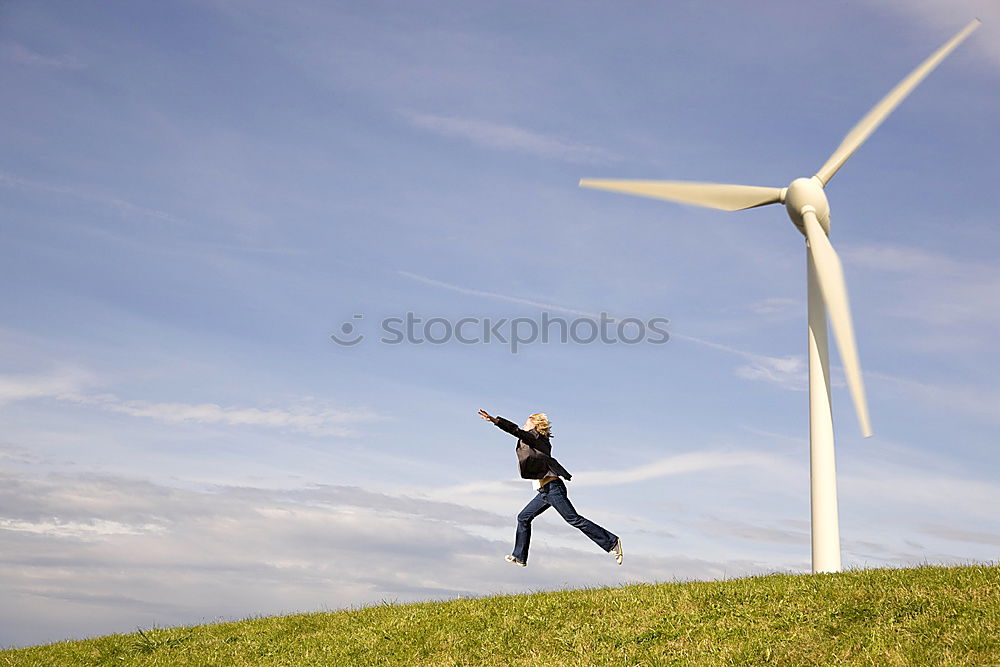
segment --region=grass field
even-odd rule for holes
[[[236,622],[146,631],[0,652],[0,665],[553,665],[834,665],[1000,665],[1000,566],[979,566],[862,570],[823,575],[772,575],[725,581],[651,584],[400,605],[385,605],[345,611],[252,619]]]

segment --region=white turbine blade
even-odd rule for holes
[[[814,213],[809,211],[804,214],[804,225],[820,288],[828,313],[861,429],[865,437],[872,436],[863,381],[856,346],[845,281],[840,260]]]
[[[625,180],[581,179],[579,186],[594,188],[731,211],[756,207],[781,201],[782,189],[765,187],[708,183],[689,182]]]
[[[973,31],[982,23],[979,19],[974,19],[949,41],[936,51],[898,84],[847,134],[840,145],[816,174],[825,185],[839,169],[885,119],[921,81]]]

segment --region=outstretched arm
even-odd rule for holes
[[[517,437],[521,440],[531,443],[536,441],[537,437],[534,433],[521,429],[514,423],[500,416],[492,416],[483,410],[479,410],[479,414],[482,418],[492,422],[497,426],[506,432]]]

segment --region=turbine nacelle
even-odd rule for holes
[[[793,223],[804,236],[806,235],[804,219],[804,213],[810,209],[815,215],[820,225],[828,237],[830,232],[829,204],[821,180],[816,176],[809,178],[797,178],[786,188],[782,190],[782,201],[785,205],[787,212]]]

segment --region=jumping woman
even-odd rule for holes
[[[533,519],[551,506],[571,525],[579,529],[600,547],[613,555],[618,565],[622,565],[623,557],[621,541],[616,535],[578,514],[569,500],[565,484],[561,478],[571,480],[571,475],[551,454],[551,428],[545,413],[531,414],[520,429],[516,424],[499,416],[493,417],[483,410],[479,410],[479,415],[518,439],[516,450],[521,477],[533,480],[537,495],[522,509],[517,518],[517,529],[513,553],[504,557],[508,562],[522,567],[526,566],[531,532],[531,523]]]

